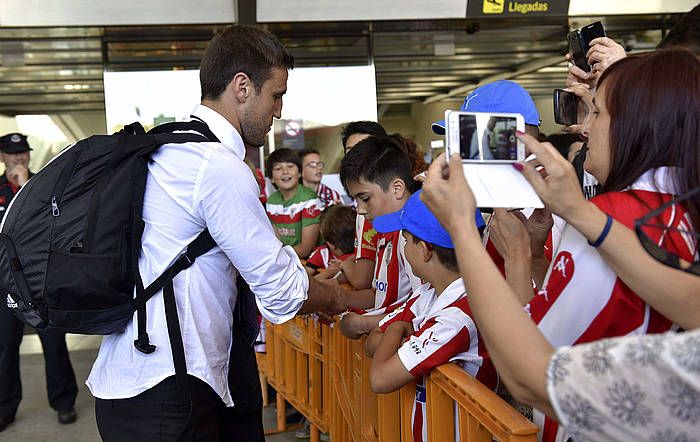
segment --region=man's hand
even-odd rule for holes
[[[18,187],[22,186],[28,181],[29,177],[29,171],[27,167],[22,164],[16,164],[6,172],[6,176],[11,183]]]
[[[309,314],[317,312],[322,312],[329,316],[333,316],[345,311],[347,308],[346,297],[348,293],[336,284],[332,286],[332,280],[319,281],[313,278],[309,278],[308,298],[297,313],[299,315]]]
[[[526,219],[522,212],[518,211],[510,211],[500,208],[495,208],[489,228],[489,236],[500,255],[507,261],[515,259],[529,258],[531,253],[530,248],[530,238],[525,225]]]

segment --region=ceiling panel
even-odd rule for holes
[[[447,97],[454,89],[477,84],[485,78],[508,77],[520,82],[536,97],[550,95],[552,89],[563,85],[567,67],[560,57],[566,52],[565,36],[570,24],[563,18],[530,19],[440,20],[368,22],[277,23],[266,25],[291,50],[298,66],[333,66],[375,63],[378,103],[392,105],[386,113],[408,112],[408,104]],[[63,110],[97,110],[104,109],[102,75],[104,70],[137,70],[196,69],[210,36],[225,25],[193,25],[185,26],[76,27],[66,28],[0,28],[0,114],[57,112]],[[679,15],[644,15],[603,18],[608,35],[636,50],[652,50],[665,32],[678,20]],[[595,21],[595,17],[576,17],[577,24]],[[548,62],[533,69],[522,69],[539,60]]]

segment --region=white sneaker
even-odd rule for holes
[[[304,418],[302,427],[298,429],[295,433],[295,438],[300,439],[309,439],[310,437],[310,422],[308,419]]]

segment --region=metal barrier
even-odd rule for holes
[[[396,442],[412,440],[411,416],[415,393],[415,385],[411,384],[394,393],[382,395],[375,394],[370,390],[369,369],[371,359],[365,356],[363,339],[354,341],[344,337],[338,329],[309,318],[296,318],[282,325],[267,324],[267,354],[260,368],[263,375],[277,391],[277,431],[285,431],[285,401],[289,402],[311,422],[311,442],[320,441],[320,432],[329,432],[333,442]],[[490,442],[495,438],[503,442],[537,442],[537,427],[493,392],[454,364],[446,364],[434,369],[426,380],[427,398],[428,440],[437,442],[459,440],[474,442]]]

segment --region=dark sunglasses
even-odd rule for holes
[[[660,229],[666,231],[676,231],[693,237],[697,245],[700,238],[699,233],[672,228],[662,224],[655,223],[652,220],[658,217],[672,206],[692,197],[700,192],[700,187],[696,187],[675,199],[668,201],[639,219],[635,223],[635,231],[637,236],[646,252],[650,254],[653,258],[663,264],[695,275],[700,276],[700,262],[696,261],[689,264],[682,263],[680,258],[675,254],[661,247],[655,242],[644,232],[644,228],[651,228]]]

